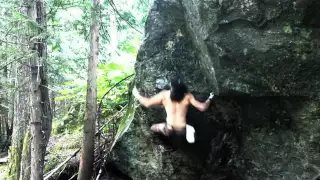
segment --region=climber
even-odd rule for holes
[[[135,86],[133,90],[133,95],[138,99],[140,103],[146,107],[150,107],[154,105],[163,105],[166,111],[167,117],[165,123],[161,123],[155,124],[151,126],[151,131],[161,133],[166,136],[169,136],[174,134],[179,136],[182,135],[186,135],[186,138],[189,143],[194,143],[195,139],[194,135],[195,133],[194,128],[186,123],[186,117],[188,106],[191,104],[199,110],[204,112],[209,106],[210,102],[215,95],[211,92],[209,98],[203,103],[196,100],[192,94],[188,92],[186,85],[182,81],[173,79],[170,83],[170,90],[164,90],[157,94],[152,97],[148,98],[141,96]]]

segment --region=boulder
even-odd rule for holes
[[[188,123],[196,128],[196,143],[190,145],[183,139],[175,137],[167,138],[150,132],[151,124],[165,121],[165,111],[160,108],[149,109],[142,107],[138,108],[132,125],[113,151],[114,162],[119,170],[133,179],[206,180],[240,179],[244,180],[257,179],[284,180],[309,179],[320,180],[320,45],[320,2],[311,0],[154,0],[145,27],[144,39],[139,51],[135,67],[136,73],[136,85],[143,96],[151,96],[160,91],[174,75],[182,78],[190,90],[200,101],[206,99],[212,90],[217,95],[207,112],[202,113],[191,107],[188,112]]]

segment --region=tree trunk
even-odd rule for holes
[[[99,5],[99,1],[93,0],[92,18],[91,33],[91,55],[89,59],[88,70],[88,83],[86,101],[86,114],[85,118],[83,136],[84,134],[83,142],[82,151],[79,170],[78,180],[90,180],[92,175],[94,155],[94,148],[95,126],[96,115],[97,103],[97,69],[98,57],[99,29],[98,14],[97,10]]]
[[[40,77],[38,77],[38,71],[42,71],[42,67],[38,67],[34,64],[32,64],[33,66],[31,70],[31,106],[32,104],[31,111],[31,122],[30,126],[31,136],[31,180],[39,180],[43,179],[43,167],[42,150],[43,142],[41,128],[42,123],[41,120],[42,115],[41,108],[41,102],[40,81]]]
[[[28,106],[28,89],[25,84],[29,82],[28,73],[28,69],[26,65],[21,65],[18,69],[16,73],[15,72],[17,81],[16,86],[20,87],[14,99],[14,111],[13,124],[12,141],[10,149],[9,158],[9,164],[6,179],[11,180],[15,180],[19,179],[20,173],[20,167],[23,144],[24,135],[26,130],[26,125],[29,121],[28,114],[29,110]]]
[[[0,152],[4,146],[4,142],[5,144],[4,139],[5,139],[4,137],[5,135],[4,131],[4,127],[3,123],[4,125],[3,119],[1,113],[0,111]]]
[[[6,87],[8,83],[8,72],[7,67],[6,65],[3,69],[3,73],[0,76],[0,151],[5,148],[8,137],[8,104],[7,89],[3,87]],[[7,60],[7,58],[5,54],[0,58],[0,59]]]
[[[3,107],[2,109],[3,121],[3,129],[5,137],[3,140],[6,142],[8,139],[9,133],[10,129],[9,131],[8,115],[8,104],[9,106],[8,97],[6,96],[3,97],[4,102],[1,102],[7,107]],[[3,76],[5,80],[4,84],[8,85],[8,66],[6,66],[3,71]]]
[[[53,118],[55,115],[56,104],[55,99],[56,94],[53,90],[51,93],[50,100],[51,98],[50,104],[51,102],[52,116]],[[51,83],[53,84],[52,80]]]
[[[8,136],[9,134],[8,140],[10,140],[10,138],[12,135],[13,128],[14,114],[15,113],[14,110],[15,107],[14,106],[15,97],[16,93],[14,88],[11,88],[9,91],[9,97],[8,103],[9,101],[8,110],[8,124],[9,122],[8,129]],[[11,69],[9,74],[10,84],[13,87],[15,87],[16,79],[17,68],[16,63],[12,63],[11,67],[9,68]]]
[[[17,89],[13,89],[10,93],[10,100],[13,103],[10,103],[9,110],[8,118],[11,124],[10,126],[12,130],[12,141],[10,149],[9,158],[9,164],[6,176],[6,179],[13,180],[17,180],[21,178],[26,179],[30,179],[30,176],[27,176],[26,173],[22,173],[21,170],[26,171],[25,167],[28,167],[30,170],[30,161],[24,161],[27,152],[22,150],[29,149],[26,147],[30,147],[30,144],[25,144],[24,141],[26,133],[29,131],[30,116],[29,95],[29,83],[30,79],[29,75],[30,73],[29,62],[24,62],[20,63],[16,62],[12,63],[10,74],[12,80],[11,84]],[[22,36],[17,37],[17,43],[21,43],[26,44],[29,42],[28,37],[24,32],[21,32]],[[23,15],[28,16],[29,6],[23,6],[20,11]],[[30,53],[25,46],[21,46],[21,50],[25,55]],[[30,28],[24,26],[26,24],[17,23],[20,29]],[[28,0],[24,3],[29,4]],[[21,174],[24,177],[20,177]]]
[[[109,40],[110,44],[110,48],[107,49],[110,49],[110,59],[113,60],[117,55],[118,38],[118,30],[116,18],[116,12],[112,12],[109,17],[110,19],[110,21],[108,31],[110,35],[110,39]]]
[[[31,140],[31,180],[43,180],[44,160],[47,143],[49,139],[51,131],[52,122],[52,118],[50,106],[47,77],[46,70],[46,43],[45,39],[38,38],[30,43],[33,50],[36,50],[37,54],[30,62],[31,70],[31,98],[30,98],[32,107],[31,114],[31,122],[30,126]],[[40,27],[37,27],[34,31],[31,27],[35,36],[45,32],[46,22],[44,0],[38,0],[32,2],[29,7],[29,11],[28,14],[30,18],[34,20],[38,23]]]
[[[31,180],[43,180],[44,160],[45,154],[48,141],[50,136],[52,123],[52,118],[50,106],[49,97],[46,78],[44,68],[41,66],[37,66],[32,63],[31,74],[31,90],[32,88],[31,100],[32,104],[31,123]]]
[[[27,131],[24,137],[23,146],[23,148],[21,158],[21,164],[20,179],[18,180],[30,180],[31,169],[30,168],[31,157],[30,144],[30,137],[31,139],[30,131],[28,128]]]

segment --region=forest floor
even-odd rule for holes
[[[46,159],[45,173],[48,172],[56,167],[66,159],[72,155],[75,151],[81,147],[82,139],[81,141],[82,134],[61,134],[57,135],[52,135],[48,143]],[[76,157],[72,158],[69,162],[58,171],[58,173],[62,172],[64,170],[73,166],[78,167],[79,157],[79,152]],[[1,163],[0,164],[0,180],[4,180],[5,171],[7,167],[7,164]],[[7,152],[3,153],[0,152],[0,160],[5,160],[8,156]],[[75,169],[75,172],[77,172],[77,169]]]
[[[61,163],[71,156],[76,151],[81,147],[82,143],[82,133],[77,134],[64,134],[52,135],[49,141],[47,149],[47,153],[45,162],[45,174],[54,169]],[[54,174],[54,178],[59,180],[62,179],[68,179],[74,174],[78,171],[79,162],[80,158],[80,152],[75,157],[71,158],[70,161],[63,166]],[[117,171],[113,171],[114,167],[108,167],[109,171],[100,178],[102,180],[108,179],[109,180],[126,180],[129,178],[124,177],[120,172],[120,175]],[[4,180],[5,171],[7,167],[7,164],[0,164],[0,180]],[[0,159],[4,159],[8,156],[7,152],[3,153],[0,153]]]
[[[72,156],[73,153],[81,147],[82,143],[82,133],[78,133],[80,134],[63,134],[53,135],[51,136],[48,144],[47,151],[45,169],[45,173],[48,172],[56,167],[61,163],[67,159],[68,157]],[[76,163],[76,167],[77,166],[79,165],[75,162],[79,162],[79,153],[74,157],[66,164],[64,168],[57,172],[59,172],[71,165],[72,163]]]

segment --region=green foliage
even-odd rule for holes
[[[65,82],[63,87],[60,91],[60,96],[56,97],[56,102],[61,102],[66,101],[75,102],[70,108],[68,112],[63,116],[53,122],[53,134],[68,133],[77,133],[82,130],[82,127],[85,107],[86,93],[87,88],[86,81],[74,80],[76,81],[71,81]],[[111,87],[130,74],[134,72],[132,67],[126,67],[120,64],[112,63],[107,64],[100,64],[98,67],[99,72],[98,79],[97,84],[98,82],[98,101],[102,100],[102,97]],[[108,95],[103,101],[102,115],[108,116],[114,112],[116,108],[119,104],[124,104],[127,100],[128,85],[126,81],[121,83],[111,92]]]
[[[112,145],[110,149],[113,149],[114,146],[123,135],[129,128],[134,118],[135,110],[136,109],[135,104],[134,98],[135,97],[131,96],[130,97],[127,110],[125,115],[120,122],[118,129],[116,134]]]
[[[125,40],[121,42],[120,42],[119,47],[122,51],[129,52],[127,53],[137,54],[138,50],[136,44],[135,46],[134,41]]]
[[[31,20],[20,11],[25,9],[22,1],[8,1],[0,0],[1,5],[0,10],[1,17],[0,26],[0,68],[13,66],[26,62],[35,55],[33,51],[28,50],[28,45],[25,38],[29,40],[33,40],[41,38],[46,39],[47,45],[47,57],[50,95],[55,94],[55,99],[56,109],[53,124],[53,135],[68,134],[68,136],[82,133],[83,122],[85,114],[85,106],[87,86],[87,64],[90,47],[91,1],[87,0],[50,0],[46,1],[47,17],[47,27],[39,27],[38,23]],[[145,20],[147,15],[148,3],[146,0],[114,0],[114,7],[112,8],[109,0],[103,3],[99,9],[100,32],[99,51],[99,60],[97,85],[98,101],[103,101],[102,108],[101,117],[106,119],[112,115],[126,104],[128,104],[128,86],[129,80],[122,82],[115,88],[102,100],[103,95],[113,86],[121,80],[134,72],[133,63],[135,60],[142,35]],[[73,151],[74,148],[80,147],[81,142],[78,138],[71,147],[65,147],[61,145],[67,141],[74,142],[69,140],[58,142],[50,152],[48,164],[46,166],[46,170],[51,169],[62,159],[67,156],[61,152]],[[19,88],[14,85],[14,81],[22,74],[17,74],[17,77],[12,77],[6,81],[1,81],[0,95],[6,95],[11,90],[18,90]],[[20,166],[19,162],[20,154],[16,152],[16,148],[12,146],[10,157],[13,162],[10,168],[10,174],[17,172]],[[131,101],[130,101],[128,110],[119,128],[125,130],[129,122],[132,122],[132,115],[134,112]],[[45,32],[34,36],[30,36],[29,28],[25,27],[32,27],[35,29],[46,28]],[[112,25],[110,19],[111,14],[116,16],[116,20]],[[0,79],[3,80],[7,78],[0,71]],[[110,35],[111,28],[114,28],[115,34]],[[111,41],[115,42],[113,48],[110,48]],[[122,137],[119,133],[116,137]],[[111,127],[106,126],[105,130]]]
[[[98,68],[99,73],[98,78],[98,100],[100,100],[105,92],[109,90],[112,86],[122,79],[129,75],[133,73],[133,69],[125,67],[119,64],[113,63],[108,63],[110,64],[99,65]],[[87,87],[86,81],[77,79],[73,81],[68,81],[64,83],[64,88],[59,91],[61,95],[56,98],[56,101],[71,100],[77,98],[77,102],[85,102],[85,98]],[[126,83],[121,83],[117,88],[108,98],[116,103],[121,103],[121,98],[125,96],[127,91],[127,87]]]
[[[75,7],[70,8],[71,1],[65,5],[61,2],[56,0],[51,2],[52,6],[51,9],[55,10],[54,17],[50,19],[49,26],[50,36],[48,40],[48,44],[50,68],[49,74],[51,81],[55,82],[55,89],[59,95],[55,98],[56,102],[61,104],[67,102],[70,104],[69,108],[61,110],[53,123],[53,132],[57,134],[62,133],[75,133],[81,130],[84,116],[84,108],[80,110],[77,108],[80,104],[84,107],[86,98],[87,83],[86,79],[87,71],[87,58],[89,50],[89,37],[91,1],[86,1],[80,2],[81,6],[77,5],[78,1],[74,1]],[[134,72],[132,63],[137,55],[138,49],[142,35],[138,32],[128,25],[128,23],[143,32],[144,20],[147,14],[148,2],[142,1],[123,1],[114,1],[117,12],[117,14],[107,0],[101,5],[100,12],[101,31],[100,46],[101,47],[99,57],[101,63],[98,66],[97,94],[98,100],[103,102],[102,111],[102,116],[108,116],[114,113],[119,106],[127,103],[128,80],[122,83],[109,93],[105,99],[101,99],[104,94],[114,85],[119,81]],[[108,46],[111,37],[109,36],[110,14],[116,13],[116,28],[117,33],[122,35],[117,38],[117,56],[110,56],[109,49],[104,50],[104,47]],[[55,27],[64,27],[58,31]],[[63,6],[69,6],[64,9]]]
[[[42,38],[47,39],[47,56],[49,83],[50,92],[56,92],[57,112],[55,116],[54,127],[54,133],[71,132],[77,132],[81,127],[84,115],[86,92],[87,65],[88,53],[90,49],[89,41],[90,37],[89,31],[91,23],[91,1],[87,0],[50,0],[46,1],[47,17],[47,27],[39,27],[38,23],[30,19],[20,11],[25,9],[22,1],[8,1],[0,0],[1,5],[0,10],[1,17],[0,26],[0,68],[7,66],[10,71],[10,65],[27,62],[30,58],[34,56],[34,52],[28,50],[28,44],[24,44],[25,40],[23,38],[27,37],[31,40]],[[142,35],[138,31],[142,32],[147,14],[149,4],[149,0],[114,0],[112,7],[109,0],[103,3],[99,9],[100,31],[100,52],[99,57],[100,61],[98,79],[98,100],[100,101],[104,93],[121,79],[133,73],[133,63],[137,54]],[[112,114],[121,105],[127,103],[127,80],[115,88],[103,101],[102,114],[106,116]],[[115,38],[116,46],[114,50],[110,50],[110,33],[110,15],[116,15],[115,28],[118,37]],[[0,95],[7,94],[11,90],[18,90],[19,87],[14,87],[14,81],[16,77],[11,77],[10,81],[1,81],[2,89],[1,87]],[[29,30],[30,26],[36,28],[47,28],[47,31],[31,38]],[[1,80],[7,79],[0,73]],[[80,109],[76,107],[83,107]]]
[[[24,1],[7,1],[1,0],[0,13],[1,17],[0,26],[0,68],[7,67],[10,79],[6,77],[0,72],[1,85],[0,90],[0,96],[7,98],[9,92],[18,91],[20,87],[15,86],[16,81],[22,74],[10,76],[16,67],[30,60],[35,55],[33,50],[29,50],[26,40],[46,39],[47,45],[47,57],[50,95],[55,95],[56,110],[53,122],[53,135],[63,134],[58,140],[53,136],[50,141],[55,143],[48,146],[50,152],[45,169],[50,170],[67,157],[68,153],[81,146],[81,140],[83,121],[85,114],[85,105],[87,86],[87,64],[90,47],[91,4],[90,0],[46,0],[47,27],[39,27],[38,23],[30,19],[20,11],[27,9]],[[142,35],[144,25],[147,15],[149,0],[114,0],[114,8],[110,6],[111,1],[107,0],[101,6],[99,10],[100,29],[99,54],[100,63],[98,67],[98,100],[103,102],[101,117],[107,119],[128,102],[128,81],[122,82],[102,100],[102,96],[114,85],[122,79],[134,72],[133,67]],[[11,163],[7,173],[10,179],[16,179],[19,173],[21,153],[17,151],[17,147],[11,146],[10,159]],[[133,119],[134,108],[130,100],[126,114],[121,122],[117,137],[121,137]],[[116,14],[115,35],[110,36],[110,16]],[[35,36],[30,34],[30,28],[25,27],[31,27],[35,29],[46,28],[44,32]],[[110,48],[111,40],[116,41],[114,49]],[[66,139],[66,137],[77,135],[74,139]],[[30,146],[24,146],[24,153]],[[5,102],[9,102],[8,98],[4,100]],[[111,127],[106,126],[105,130]]]
[[[56,135],[59,134],[65,133],[66,134],[77,134],[81,132],[83,123],[85,103],[83,101],[82,103],[78,103],[74,105],[70,106],[70,109],[61,119],[53,121],[53,128],[52,134]]]

